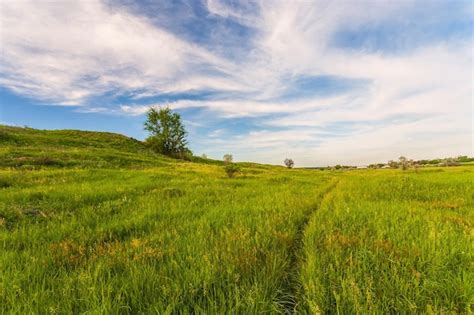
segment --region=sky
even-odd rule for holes
[[[473,123],[473,1],[378,1],[364,0],[326,1],[219,0],[131,1],[90,0],[74,1],[2,0],[0,4],[0,124],[23,126],[44,129],[78,129],[118,132],[141,140],[147,137],[143,124],[149,106],[168,106],[181,114],[188,133],[189,146],[195,154],[220,159],[227,153],[233,154],[234,160],[281,164],[285,158],[293,158],[296,166],[361,165],[395,159],[402,155],[415,159],[420,159],[474,154]]]

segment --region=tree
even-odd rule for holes
[[[285,166],[290,169],[293,168],[294,164],[294,161],[292,159],[288,158],[287,157],[284,161]]]
[[[456,166],[460,164],[456,158],[447,158],[443,160],[442,163],[443,166]]]
[[[391,160],[389,161],[388,162],[389,167],[395,169],[399,167],[399,166],[398,162]]]
[[[208,156],[206,154],[202,154],[201,157],[201,158],[205,159],[208,159]]]
[[[398,163],[400,168],[403,170],[407,170],[410,166],[411,162],[406,157],[402,156],[400,157],[399,158],[399,163]]]
[[[147,119],[144,125],[144,129],[150,132],[150,136],[146,139],[146,144],[150,146],[155,151],[163,154],[182,158],[191,153],[191,152],[187,147],[187,141],[186,139],[187,133],[182,122],[181,117],[178,113],[173,112],[168,106],[164,108],[149,108],[147,115]]]
[[[233,156],[230,154],[225,154],[223,157],[224,163],[227,164],[232,163],[233,161]]]

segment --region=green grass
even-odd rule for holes
[[[378,171],[348,174],[342,177],[336,189],[326,196],[319,209],[313,216],[305,231],[304,242],[305,259],[301,271],[301,280],[304,285],[304,301],[312,311],[372,314],[408,312],[412,313],[433,312],[438,314],[455,313],[471,313],[474,293],[473,260],[472,242],[474,217],[474,173],[472,169],[462,168],[427,170],[422,172]]]
[[[0,126],[0,313],[106,313],[117,314],[157,313],[242,314],[267,313],[406,313],[471,313],[473,304],[472,235],[474,200],[473,167],[422,169],[416,173],[388,170],[348,171],[291,170],[265,165],[241,163],[242,173],[232,179],[227,178],[219,162],[196,163],[174,160],[149,152],[141,142],[115,134],[72,131],[41,131]]]
[[[92,132],[72,130],[38,130],[27,128],[0,126],[0,166],[29,170],[43,167],[92,168],[146,168],[154,166],[161,166],[175,161],[155,154],[149,151],[142,142],[117,134],[101,132]]]

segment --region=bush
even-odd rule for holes
[[[241,171],[241,169],[238,165],[234,164],[228,164],[224,166],[224,169],[228,177],[231,178],[235,176],[235,175]]]
[[[11,186],[11,184],[7,181],[3,179],[0,179],[0,189],[3,188],[7,188]]]

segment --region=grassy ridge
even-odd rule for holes
[[[0,313],[148,313],[272,313],[381,313],[446,312],[469,313],[472,307],[473,289],[472,257],[473,196],[472,167],[425,169],[415,172],[376,170],[341,172],[334,171],[290,170],[273,166],[242,163],[243,173],[229,180],[217,162],[197,163],[173,160],[150,152],[138,141],[114,134],[73,131],[37,131],[30,129],[0,127],[0,287]]]
[[[175,161],[149,151],[142,142],[122,135],[112,133],[71,130],[38,130],[34,129],[4,126],[0,126],[0,167],[10,167],[28,169],[37,169],[43,167],[108,168],[143,168],[155,166],[162,166]]]

